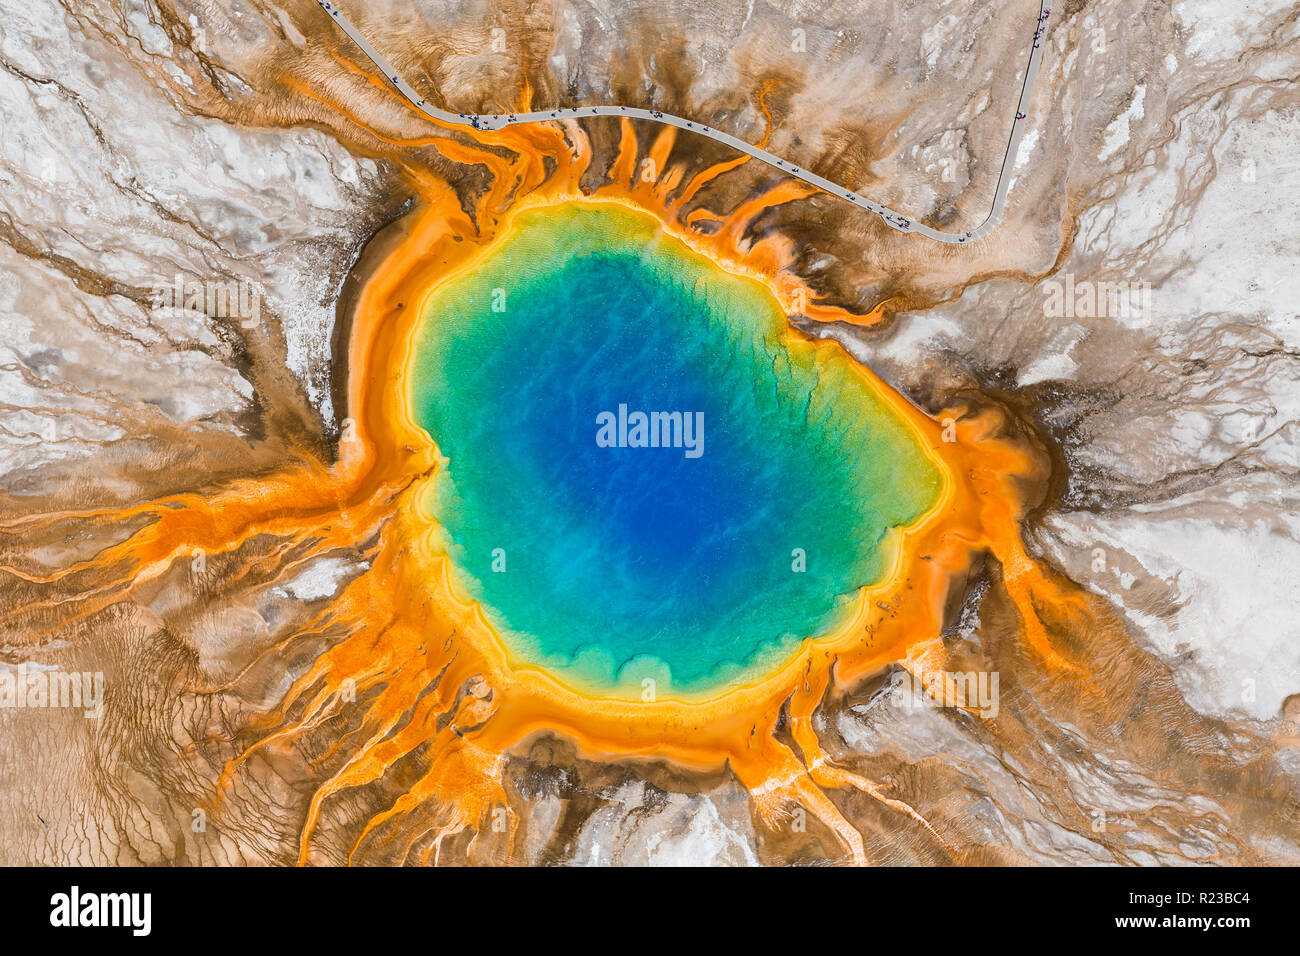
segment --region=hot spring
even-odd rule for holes
[[[425,501],[438,547],[450,557],[455,585],[480,604],[516,666],[539,668],[588,695],[633,696],[652,685],[658,694],[710,694],[762,676],[787,660],[804,640],[832,632],[862,588],[876,583],[893,570],[898,530],[920,519],[942,494],[943,478],[917,436],[847,353],[834,343],[808,341],[788,327],[783,309],[765,284],[724,270],[663,231],[656,219],[619,204],[572,202],[519,213],[506,234],[470,265],[438,284],[426,298],[407,373],[411,416],[436,443],[444,462]]]

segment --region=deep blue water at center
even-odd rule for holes
[[[480,602],[516,657],[591,690],[632,692],[649,676],[663,693],[711,689],[781,663],[802,641],[829,629],[857,589],[878,579],[892,554],[884,544],[891,529],[914,519],[932,502],[939,478],[902,423],[848,365],[853,360],[789,340],[781,310],[762,285],[726,274],[629,212],[576,207],[528,214],[500,252],[431,297],[418,343],[411,384],[414,413],[446,457],[433,508],[461,587]],[[601,413],[617,415],[621,404],[629,411],[703,413],[702,454],[691,458],[684,447],[603,447],[597,440]]]

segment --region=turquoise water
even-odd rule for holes
[[[432,507],[461,587],[482,604],[516,660],[538,665],[590,692],[639,693],[642,678],[655,677],[658,693],[708,691],[780,665],[803,640],[829,631],[856,590],[879,579],[892,561],[891,530],[918,518],[936,500],[942,478],[901,421],[850,368],[847,355],[783,338],[784,314],[764,286],[725,273],[661,232],[653,220],[618,207],[574,204],[522,214],[501,250],[431,297],[417,339],[410,386],[413,412],[448,461],[438,477]],[[640,447],[636,428],[617,428],[620,404],[626,421],[634,411],[683,412],[681,431],[666,429],[660,447]],[[686,423],[702,423],[702,441],[686,442]]]

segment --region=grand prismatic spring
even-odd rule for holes
[[[0,833],[21,862],[258,864],[841,863],[1236,863],[1300,859],[1295,682],[1285,575],[1294,511],[1294,349],[1257,316],[1290,313],[1257,257],[1289,248],[1285,234],[1234,252],[1231,275],[1191,263],[1252,193],[1234,179],[1227,199],[1208,181],[1238,161],[1227,127],[1187,121],[1218,97],[1259,126],[1286,102],[1260,51],[1224,54],[1222,84],[1195,65],[1217,49],[1168,25],[1185,91],[1159,90],[1165,54],[1103,58],[1089,39],[1098,6],[879,9],[653,4],[495,6],[426,23],[419,7],[377,1],[345,11],[393,67],[381,70],[328,3],[268,4],[236,14],[149,4],[151,30],[114,5],[54,8],[12,56],[15,10],[1,24],[0,102],[23,160],[0,150],[1,443],[14,460],[0,495],[0,720],[13,729],[0,798]],[[101,679],[100,716],[12,704],[13,678],[56,673]],[[48,195],[28,181],[47,139],[54,155]],[[1175,17],[1165,6],[1132,14],[1131,38]],[[1115,282],[1136,310],[1103,314]],[[1260,13],[1261,51],[1285,34]],[[1223,302],[1238,272],[1260,287]],[[1178,194],[1154,223],[1151,197]]]
[[[659,761],[706,774],[727,766],[751,792],[757,818],[770,826],[805,808],[859,861],[864,847],[826,792],[853,787],[923,831],[941,856],[952,849],[914,809],[826,758],[811,719],[833,680],[843,687],[903,660],[921,677],[943,673],[942,621],[979,552],[1001,559],[1028,646],[1052,668],[1072,668],[1048,640],[1033,599],[1072,602],[1022,552],[1016,522],[1025,507],[1017,480],[1044,466],[1031,448],[1002,438],[996,413],[923,413],[832,342],[796,332],[786,318],[795,311],[817,322],[872,321],[819,305],[784,265],[788,246],[777,236],[750,241],[745,228],[763,210],[808,194],[807,186],[784,183],[724,216],[691,215],[710,230],[677,223],[677,207],[737,160],[706,169],[685,184],[671,159],[674,131],[661,132],[648,149],[662,179],[637,177],[639,142],[629,121],[605,187],[578,189],[590,153],[575,126],[498,131],[483,148],[435,138],[445,155],[490,167],[495,178],[471,216],[428,170],[408,171],[421,203],[383,239],[356,298],[348,348],[348,410],[338,459],[240,481],[212,496],[187,495],[85,520],[151,520],[124,542],[58,576],[95,582],[76,601],[83,615],[199,556],[207,564],[273,535],[281,548],[320,553],[374,536],[371,567],[276,653],[329,639],[273,709],[250,722],[246,747],[227,764],[211,806],[218,819],[244,772],[351,711],[355,727],[329,748],[339,766],[315,789],[300,836],[300,862],[311,861],[313,831],[329,798],[374,783],[418,754],[423,771],[358,831],[349,858],[437,857],[444,839],[511,817],[500,779],[505,756],[538,734],[559,733],[589,759]],[[648,448],[627,437],[635,411],[683,413],[681,435]],[[703,413],[696,435],[684,417]],[[614,429],[599,441],[603,412]],[[798,749],[777,738],[781,723]]]
[[[924,445],[841,350],[783,334],[785,314],[762,284],[729,276],[663,234],[653,219],[610,204],[537,209],[520,218],[483,263],[439,289],[427,301],[411,362],[414,415],[448,459],[428,507],[447,534],[453,566],[499,631],[511,632],[512,658],[570,676],[595,694],[629,686],[668,696],[712,694],[781,665],[805,638],[827,634],[863,585],[878,582],[895,563],[895,529],[918,522],[940,495],[941,478]]]

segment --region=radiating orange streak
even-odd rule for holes
[[[675,127],[664,127],[656,137],[646,157],[641,163],[637,163],[637,141],[631,120],[623,118],[619,155],[614,165],[611,181],[601,193],[607,195],[617,195],[634,200],[639,208],[664,208],[668,197],[684,175],[684,168],[677,166],[669,168],[668,162],[677,132]]]
[[[788,179],[779,183],[760,196],[741,204],[724,220],[722,231],[731,241],[734,248],[738,248],[745,231],[763,211],[778,205],[804,198],[817,192],[817,188],[800,180]]]
[[[666,202],[668,197],[673,193],[684,177],[686,171],[684,166],[677,164],[669,168],[656,185],[655,194]]]
[[[746,163],[750,158],[748,154],[742,154],[736,158],[715,164],[696,174],[669,208],[670,215],[675,218],[681,209],[694,198],[701,188],[719,176],[734,169]]]
[[[664,126],[660,130],[653,143],[648,155],[649,160],[656,173],[655,180],[662,178],[668,167],[668,159],[676,139],[677,131],[676,127],[670,126]]]
[[[526,113],[531,111],[534,91],[533,87],[526,74],[520,76],[520,83],[519,96],[516,105],[516,112],[521,113]]]
[[[577,124],[571,120],[561,120],[555,123],[537,124],[507,128],[495,142],[515,151],[528,161],[529,172],[519,190],[519,195],[528,195],[538,191],[572,194],[579,191],[581,178],[586,171],[591,159],[590,145]],[[544,161],[547,157],[555,162],[553,175],[548,180]]]
[[[774,126],[773,117],[766,101],[767,96],[775,86],[775,82],[769,78],[761,84],[758,99],[760,110],[763,114],[765,119],[765,128],[763,136],[757,145],[759,149],[766,149]]]
[[[687,226],[694,226],[697,222],[704,221],[721,222],[723,217],[708,210],[701,207],[694,210],[687,216],[685,222]]]
[[[624,117],[620,119],[621,135],[617,155],[610,169],[610,178],[612,182],[624,187],[631,187],[636,173],[636,162],[638,151],[638,144],[634,126],[628,118]]]
[[[409,101],[387,81],[376,76],[371,72],[362,68],[349,58],[343,55],[330,40],[321,37],[320,41],[333,60],[348,73],[363,80],[366,84],[384,93],[386,97],[396,99],[405,107],[410,107]]]

